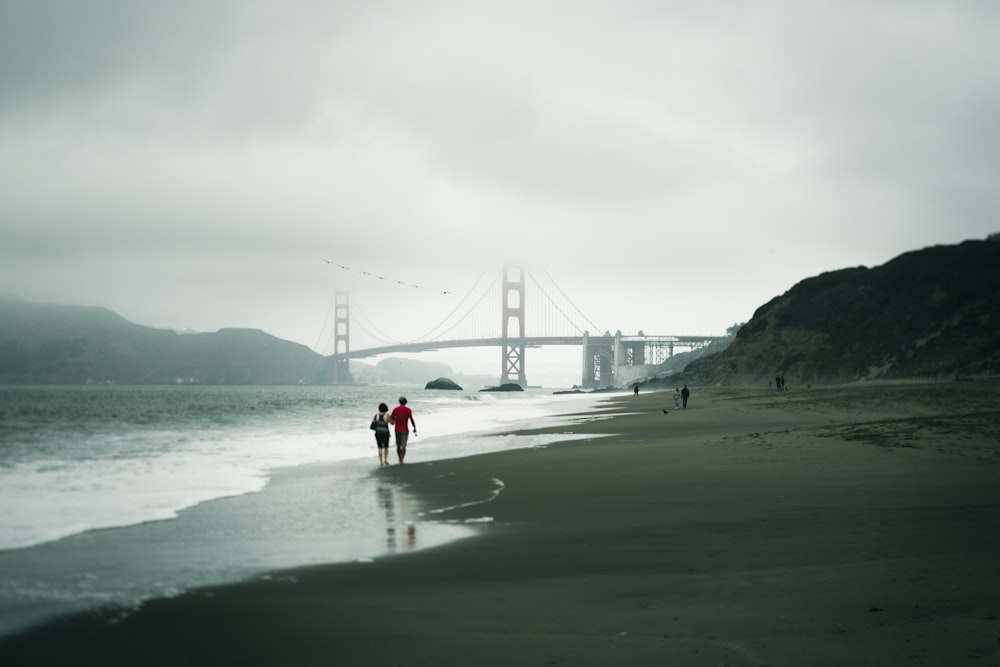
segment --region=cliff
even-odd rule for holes
[[[882,266],[849,268],[805,279],[758,309],[724,352],[692,362],[670,383],[747,385],[766,384],[781,372],[790,386],[880,379],[957,377],[996,374],[1000,368],[1000,241],[993,237],[985,241],[969,241],[950,246],[935,246],[903,254]]]

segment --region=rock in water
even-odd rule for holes
[[[424,389],[462,390],[463,389],[460,385],[447,378],[443,377],[427,382]]]
[[[498,386],[484,388],[479,391],[484,392],[499,392],[520,391],[524,391],[523,387],[515,383],[506,383]]]

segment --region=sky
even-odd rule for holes
[[[413,341],[446,318],[482,276],[499,275],[507,263],[552,280],[588,320],[609,331],[719,335],[804,278],[839,268],[880,265],[907,251],[1000,232],[996,214],[1000,197],[1000,2],[885,0],[439,2],[264,0],[141,2],[130,0],[0,0],[0,292],[39,302],[103,306],[139,324],[184,331],[248,326],[328,353],[330,305],[338,289],[392,340]],[[499,350],[418,355],[423,360],[451,362],[460,372],[499,372]],[[367,346],[363,330],[351,324],[351,349]],[[543,334],[528,320],[525,333]]]

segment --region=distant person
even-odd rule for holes
[[[679,408],[681,396],[680,389],[675,387],[675,391],[673,396],[673,400],[675,409]]]
[[[400,464],[404,463],[409,432],[409,424],[412,423],[414,436],[417,436],[417,428],[413,416],[412,410],[407,407],[407,399],[404,397],[400,397],[398,406],[394,408],[390,415],[389,422],[395,426],[395,437],[398,459]]]
[[[685,383],[681,392],[682,406],[686,410],[688,401],[690,395],[690,391]]]
[[[377,446],[380,465],[389,465],[388,457],[390,434],[389,424],[388,406],[384,403],[380,403],[378,407],[378,412],[373,416],[371,426],[374,433]]]
[[[781,375],[781,391],[787,391],[787,389],[786,380],[784,375]]]
[[[636,397],[639,393],[639,385],[637,382],[634,386],[634,395],[636,395]]]

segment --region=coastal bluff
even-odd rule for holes
[[[995,235],[989,239],[968,241],[956,245],[934,246],[903,254],[875,268],[857,267],[828,272],[803,280],[757,309],[725,351],[690,362],[682,372],[666,381],[671,387],[679,381],[694,385],[768,385],[780,372],[790,387],[884,379],[927,378],[966,378],[995,375],[1000,371],[1000,298],[1000,239]]]

